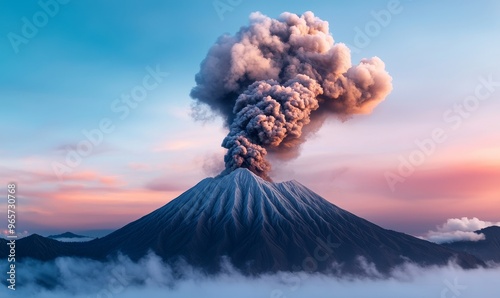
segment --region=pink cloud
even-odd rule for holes
[[[150,168],[152,167],[148,164],[142,163],[129,163],[128,166],[130,169],[138,171],[144,171],[152,169]]]
[[[189,187],[180,183],[173,183],[168,181],[161,178],[160,179],[156,179],[147,183],[145,186],[146,189],[154,191],[166,192],[170,192],[183,191],[188,189]]]
[[[68,183],[88,183],[105,186],[116,186],[124,183],[117,176],[113,176],[100,173],[96,171],[83,171],[67,174],[62,181],[55,175],[49,172],[36,170],[28,171],[13,169],[0,169],[0,178],[1,178],[7,181],[12,181],[12,177],[16,177],[13,181],[22,186],[27,185],[31,188],[42,185],[48,185],[52,187],[63,186]]]
[[[391,192],[383,173],[389,169],[382,163],[364,161],[364,166],[352,160],[346,161],[338,160],[327,160],[321,157],[314,157],[302,162],[297,166],[280,168],[277,175],[283,177],[291,176],[331,202],[358,215],[388,228],[399,230],[414,234],[421,234],[447,218],[467,216],[477,216],[481,218],[495,218],[500,212],[498,185],[500,178],[500,165],[478,164],[442,164],[439,168],[435,165],[420,168],[404,182],[399,184],[395,192]],[[331,165],[336,162],[336,166]]]
[[[198,147],[198,142],[197,142],[190,140],[178,140],[174,141],[169,141],[154,148],[153,151],[177,151],[189,149]]]
[[[175,192],[161,192],[144,189],[98,188],[86,186],[85,184],[71,184],[55,190],[30,190],[23,193],[23,201],[29,197],[30,204],[23,209],[23,214],[29,217],[29,224],[34,227],[57,228],[62,226],[70,228],[113,228],[123,225],[144,215],[160,207],[179,195],[181,191]]]
[[[433,169],[424,169],[416,171],[414,175],[407,178],[405,182],[399,184],[396,193],[403,197],[412,198],[465,198],[473,200],[480,198],[482,194],[498,189],[498,181],[500,181],[500,166],[479,165],[465,164],[463,165],[456,165]]]

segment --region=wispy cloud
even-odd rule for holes
[[[463,218],[452,218],[447,220],[443,225],[439,226],[434,231],[430,231],[424,236],[421,238],[438,243],[447,243],[459,241],[479,241],[485,239],[485,234],[477,233],[474,232],[491,226],[500,226],[500,222],[495,222],[483,221],[475,217],[473,218],[461,217]]]
[[[196,141],[190,140],[178,140],[174,141],[169,141],[154,148],[153,151],[157,152],[166,151],[177,151],[189,149],[198,147],[199,145]]]
[[[187,190],[190,186],[185,185],[181,183],[178,183],[174,181],[171,181],[171,177],[160,177],[146,183],[145,188],[149,190],[155,191],[166,192],[176,192],[183,191]]]
[[[242,297],[246,298],[261,297],[288,297],[292,298],[315,297],[339,297],[383,297],[392,298],[451,297],[451,293],[461,297],[488,297],[500,293],[496,284],[500,268],[463,270],[451,262],[448,266],[422,268],[409,263],[393,269],[392,275],[386,278],[379,274],[370,263],[360,262],[360,267],[370,274],[370,278],[351,276],[342,277],[304,272],[281,272],[253,277],[243,276],[227,262],[222,264],[223,271],[217,275],[208,276],[182,261],[172,264],[166,264],[157,256],[152,253],[135,262],[123,256],[119,256],[108,262],[101,262],[76,258],[63,257],[50,262],[24,261],[16,264],[21,268],[18,279],[23,281],[15,292],[24,297],[58,298],[67,297],[152,297],[204,297],[211,298]],[[10,291],[5,287],[0,287],[0,295]],[[6,260],[0,260],[0,265],[5,264]]]
[[[129,163],[128,166],[130,169],[138,171],[146,171],[151,169],[151,165],[144,163]]]

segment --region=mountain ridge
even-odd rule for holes
[[[459,241],[448,243],[443,244],[443,246],[459,251],[468,253],[476,256],[480,258],[485,261],[492,261],[500,264],[500,226],[491,226],[475,231],[476,234],[481,234],[485,235],[485,239],[477,241]]]
[[[250,274],[256,274],[269,272],[306,270],[312,266],[315,271],[329,272],[334,264],[340,265],[342,273],[362,273],[359,256],[372,264],[381,272],[389,272],[392,268],[409,260],[420,265],[445,265],[454,258],[463,268],[472,268],[485,265],[481,260],[471,255],[463,253],[401,233],[384,229],[331,203],[296,181],[274,183],[264,180],[245,169],[238,169],[225,176],[204,179],[169,203],[104,237],[83,243],[58,244],[47,246],[53,249],[48,255],[64,255],[103,259],[121,252],[137,261],[151,250],[169,263],[182,258],[191,264],[208,272],[218,272],[222,259],[227,258],[240,271]],[[33,244],[33,249],[43,247],[38,241]],[[45,257],[26,253],[26,257]],[[318,257],[320,249],[324,254]],[[315,266],[304,265],[309,262]]]

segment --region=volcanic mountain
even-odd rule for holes
[[[380,272],[388,272],[397,265],[407,261],[422,265],[443,265],[453,258],[466,269],[484,265],[481,260],[469,254],[457,251],[404,234],[382,228],[332,204],[296,181],[273,183],[264,180],[245,169],[238,169],[223,177],[207,178],[164,206],[145,216],[102,238],[82,243],[63,243],[35,235],[18,240],[18,257],[29,257],[46,260],[59,256],[76,256],[103,259],[120,252],[136,260],[152,251],[168,262],[183,258],[189,263],[210,272],[218,272],[222,259],[228,259],[235,267],[248,274],[282,271],[314,271],[329,272],[333,265],[342,272],[363,273],[360,258],[375,265]],[[2,245],[0,255],[6,255],[6,245]]]
[[[466,252],[478,257],[485,261],[492,261],[500,264],[500,226],[492,226],[479,230],[475,231],[476,234],[482,234],[485,236],[485,240],[475,241],[460,241],[449,243],[443,244],[444,246],[460,251]]]

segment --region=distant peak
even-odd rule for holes
[[[86,238],[87,236],[78,235],[68,231],[61,234],[55,235],[51,235],[47,237],[49,238]]]
[[[44,239],[45,237],[35,233],[30,235],[24,238],[29,239],[33,239],[37,240],[40,239]]]
[[[480,230],[475,231],[475,233],[481,233],[489,231],[496,231],[500,232],[500,226],[492,225],[494,226],[491,226],[484,228]]]

